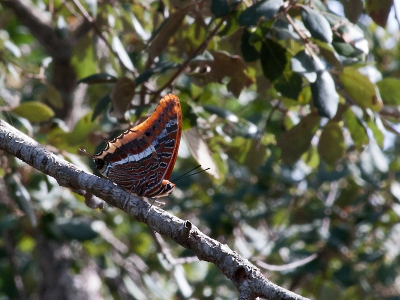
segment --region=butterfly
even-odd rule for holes
[[[150,117],[142,123],[127,130],[111,141],[106,141],[107,145],[105,149],[92,157],[99,172],[116,184],[129,192],[141,197],[153,198],[157,198],[169,195],[175,190],[175,184],[169,181],[173,169],[175,164],[180,143],[182,128],[182,115],[180,103],[178,97],[172,94],[168,94],[160,100],[160,102]]]

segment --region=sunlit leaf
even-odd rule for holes
[[[399,105],[400,103],[400,79],[394,78],[384,78],[384,79],[376,83],[379,89],[380,94],[383,100],[386,105]]]
[[[345,67],[343,73],[339,75],[342,84],[344,88],[351,98],[358,103],[361,107],[365,108],[369,108],[374,111],[379,111],[382,107],[382,100],[380,96],[379,92],[375,85],[369,80],[369,78],[359,73],[358,70],[351,67]]]
[[[311,8],[306,6],[301,6],[301,14],[303,22],[305,26],[310,32],[312,37],[318,39],[327,43],[332,43],[332,31],[329,23],[325,17],[321,14],[315,10]]]
[[[240,15],[239,20],[239,24],[242,26],[252,26],[257,24],[258,20],[262,17],[266,20],[273,18],[283,4],[283,0],[267,0],[261,1],[256,3],[249,7]]]
[[[322,71],[317,73],[317,78],[315,82],[311,84],[311,88],[313,100],[313,102],[318,111],[319,115],[329,118],[333,118],[336,114],[339,102],[339,97],[336,91],[335,84],[331,76],[328,71]]]
[[[336,34],[341,37],[344,42],[350,46],[354,47],[358,51],[352,50],[345,50],[350,52],[348,56],[356,56],[360,54],[360,53],[367,54],[369,53],[369,49],[368,42],[365,38],[364,33],[357,25],[347,22],[346,21],[343,25],[338,27],[336,31]],[[338,45],[333,45],[337,49]],[[345,49],[342,44],[343,51]]]
[[[291,61],[291,69],[295,72],[299,74],[304,77],[311,83],[315,82],[315,81],[317,77],[317,73],[316,71],[318,70],[314,61],[306,52],[307,51],[303,50],[298,52],[295,56],[291,58],[290,63]]]
[[[192,155],[197,162],[205,168],[211,168],[206,171],[217,179],[221,177],[217,166],[207,145],[200,136],[196,127],[192,127],[190,130],[183,131],[183,135],[186,141],[190,151]]]
[[[34,101],[30,101],[28,102],[24,102],[12,110],[12,111],[20,116],[25,118],[32,122],[43,122],[47,121],[53,117],[55,115],[52,109],[48,106],[40,102]]]
[[[351,109],[347,109],[344,113],[345,123],[346,121],[346,126],[348,129],[355,145],[360,149],[369,143],[369,140],[366,129],[364,126],[360,121],[355,115]]]
[[[116,52],[119,58],[125,67],[126,68],[131,71],[134,71],[134,67],[132,62],[129,56],[126,51],[124,46],[121,41],[117,36],[113,36],[112,43],[113,50]]]

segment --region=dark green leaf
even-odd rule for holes
[[[262,44],[261,52],[260,53],[261,65],[265,76],[272,82],[280,77],[283,73],[285,69],[287,63],[286,50],[278,43],[267,38]]]
[[[216,18],[220,18],[226,15],[230,12],[230,8],[228,4],[227,0],[212,0],[211,7],[211,11],[215,16]]]
[[[265,1],[261,1],[256,3],[248,8],[240,15],[239,20],[239,25],[244,26],[253,26],[257,24],[258,20],[262,17],[266,20],[273,18],[279,10],[283,4],[283,0],[267,0]]]
[[[93,120],[108,106],[111,101],[110,94],[108,94],[106,95],[100,99],[100,100],[96,105],[93,111],[93,115],[92,116],[91,121],[95,121]]]
[[[332,35],[332,31],[329,23],[323,15],[307,6],[301,6],[301,14],[303,22],[305,26],[310,32],[312,37],[320,40],[330,44],[333,38]]]
[[[241,42],[241,49],[242,55],[245,61],[250,62],[259,59],[259,53],[256,49],[252,44],[250,44],[249,40],[251,36],[250,32],[246,29],[244,29],[243,32]]]
[[[328,71],[317,72],[319,73],[315,82],[311,84],[311,88],[314,106],[317,108],[318,112],[321,116],[329,118],[333,118],[336,114],[339,102],[339,97],[337,93],[335,88],[335,84],[331,76]]]
[[[344,137],[342,132],[342,128],[338,122],[333,121],[329,121],[324,127],[318,144],[318,152],[321,158],[327,163],[332,166],[333,166],[341,159],[343,155],[345,150],[345,146]]]
[[[300,75],[291,71],[287,71],[273,83],[276,90],[282,94],[282,96],[290,98],[297,100],[299,96],[302,89],[302,79]]]
[[[321,118],[314,114],[310,114],[305,117],[295,126],[288,131],[281,135],[278,141],[278,146],[281,150],[281,157],[284,163],[290,165],[296,162],[301,156],[305,152],[309,149],[311,141],[313,137],[319,126]]]
[[[109,74],[105,73],[97,73],[99,74],[94,74],[79,80],[77,83],[77,84],[84,83],[89,84],[108,83],[113,83],[117,81],[117,78]]]
[[[168,70],[177,68],[179,65],[174,63],[168,62],[158,63],[154,68],[149,69],[145,71],[141,74],[135,79],[136,86],[137,86],[146,81],[152,76],[155,74],[163,73],[164,72]]]
[[[57,220],[55,224],[52,226],[57,232],[61,233],[63,238],[70,240],[84,241],[93,239],[97,237],[98,233],[92,229],[90,224],[82,220],[76,219],[68,220]]]

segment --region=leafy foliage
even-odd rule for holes
[[[94,154],[103,148],[102,138],[111,139],[149,113],[162,95],[172,90],[182,101],[185,136],[172,179],[200,163],[211,168],[209,175],[201,174],[179,181],[177,190],[167,199],[165,208],[178,216],[189,220],[210,236],[224,242],[264,270],[270,280],[306,297],[322,299],[393,299],[399,296],[399,244],[400,188],[397,180],[400,170],[398,134],[400,91],[398,67],[400,63],[396,36],[379,26],[386,26],[392,1],[367,0],[363,12],[362,1],[341,1],[345,15],[339,15],[332,10],[339,2],[269,0],[250,2],[216,0],[195,2],[185,1],[156,2],[114,1],[40,1],[0,0],[0,89],[1,117],[66,159],[86,170],[93,169],[93,164],[78,152],[81,147]],[[154,237],[148,228],[109,206],[101,211],[85,207],[83,197],[59,186],[55,180],[25,166],[17,159],[0,152],[0,298],[21,298],[25,295],[42,298],[52,279],[45,276],[56,262],[65,266],[63,275],[72,279],[66,285],[88,292],[83,282],[99,282],[96,292],[104,298],[153,299],[197,298],[202,299],[231,299],[237,297],[233,285],[210,264],[194,261],[187,250]],[[316,258],[293,268],[292,263],[310,257],[316,253]]]

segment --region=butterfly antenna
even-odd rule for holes
[[[87,152],[85,149],[81,148],[80,147],[79,151],[92,158],[96,157],[95,156],[88,153]]]
[[[180,180],[184,178],[186,178],[202,172],[209,170],[210,168],[205,169],[194,173],[190,174],[189,173],[190,173],[195,170],[201,167],[201,165],[198,165],[198,166],[179,176],[173,180],[171,182],[175,183]],[[190,175],[186,175],[188,174],[189,174]]]
[[[180,179],[186,175],[187,174],[195,170],[196,169],[200,168],[201,166],[202,165],[198,165],[198,166],[181,175],[176,178],[170,182],[174,182]]]

